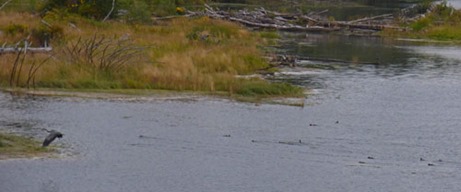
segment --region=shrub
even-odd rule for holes
[[[5,32],[7,35],[14,36],[19,34],[23,34],[27,32],[28,31],[28,27],[24,25],[20,24],[11,24],[7,26],[6,25]]]
[[[100,19],[104,18],[111,9],[112,5],[112,0],[49,0],[43,5],[42,9],[48,11],[54,9],[64,9],[69,12],[78,14],[87,17],[91,18]]]
[[[31,40],[35,45],[42,46],[49,45],[51,41],[49,40],[62,38],[64,35],[63,28],[57,25],[48,26],[42,25],[37,28],[32,29],[31,32]]]
[[[419,20],[415,22],[410,25],[411,29],[413,29],[415,31],[420,31],[425,28],[429,26],[431,22],[431,19],[427,17],[420,19]]]
[[[163,16],[177,14],[175,13],[182,14],[185,12],[184,6],[190,6],[198,4],[203,4],[204,0],[191,0],[187,1],[179,0],[174,1],[172,0],[119,0],[115,2],[115,9],[111,15],[112,18],[120,16],[130,22],[144,22],[149,21],[152,13],[159,16]],[[63,9],[71,13],[75,13],[88,18],[93,18],[99,20],[105,17],[109,13],[112,8],[112,0],[49,0],[44,3],[41,9],[47,11],[55,9]],[[122,14],[116,14],[118,13],[124,13]]]

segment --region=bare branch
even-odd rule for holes
[[[109,17],[112,13],[115,7],[115,0],[112,1],[112,6],[110,11],[109,12],[103,20],[104,23]]]
[[[7,1],[0,6],[0,10],[4,8],[7,4],[11,2],[13,0],[9,0]]]

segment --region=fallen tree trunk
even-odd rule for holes
[[[381,18],[393,17],[393,14],[382,14],[384,15],[380,15],[371,17],[367,17],[351,21],[348,21],[348,23],[353,24],[351,23],[356,23],[366,21],[373,20]]]

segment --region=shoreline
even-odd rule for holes
[[[78,90],[64,89],[66,90],[52,89],[42,89],[30,90],[23,88],[0,88],[0,92],[17,96],[29,96],[52,97],[92,99],[127,102],[171,101],[198,101],[203,99],[210,100],[217,100],[241,103],[253,104],[257,106],[262,104],[291,106],[296,107],[305,107],[305,97],[296,98],[286,97],[256,98],[240,98],[236,96],[227,96],[223,93],[216,93],[212,94],[197,92],[182,92],[162,90]],[[19,139],[22,141],[6,146],[3,150],[9,150],[3,154],[0,154],[0,161],[20,159],[27,159],[34,160],[39,159],[58,158],[62,155],[66,155],[66,153],[59,150],[62,146],[47,148],[42,148],[39,139],[26,134],[8,132],[8,127],[0,127],[0,143],[11,143],[5,140]],[[1,144],[0,151],[2,151]]]
[[[113,89],[109,90],[93,89],[85,89],[81,90],[75,89],[55,89],[41,88],[32,90],[23,88],[0,88],[1,92],[9,93],[18,96],[25,95],[49,97],[64,97],[71,98],[94,99],[122,101],[160,101],[177,100],[192,101],[204,99],[211,99],[226,100],[234,102],[250,103],[258,105],[263,104],[271,104],[292,106],[299,107],[303,107],[305,98],[309,94],[306,90],[302,97],[286,97],[282,96],[278,97],[257,97],[233,95],[229,95],[229,93],[221,92],[202,92],[186,91],[154,90],[123,89]]]

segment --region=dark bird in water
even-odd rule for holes
[[[45,147],[46,147],[50,144],[57,138],[62,138],[63,136],[63,134],[57,131],[53,130],[47,132],[49,132],[49,134],[45,139],[42,146]]]

